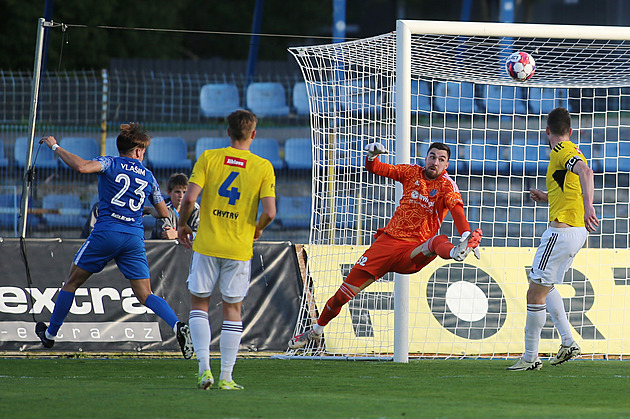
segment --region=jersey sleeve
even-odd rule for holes
[[[378,157],[371,161],[366,159],[366,170],[377,175],[387,177],[397,181],[401,182],[403,177],[401,167],[406,165],[392,165],[385,163],[380,162]]]
[[[101,169],[98,173],[102,173],[106,171],[113,164],[114,160],[114,158],[110,156],[98,156],[91,160],[97,161],[101,164],[102,168]]]
[[[276,182],[274,170],[272,165],[270,162],[266,162],[262,185],[261,184],[260,198],[271,197],[276,197],[275,190],[275,186]]]
[[[450,210],[457,205],[463,205],[463,201],[457,185],[448,175],[444,175],[446,180],[444,190],[444,202],[446,207]]]
[[[195,164],[191,175],[189,181],[190,182],[194,183],[203,189],[205,185],[207,165],[207,158],[208,154],[207,151],[201,154],[201,155]]]
[[[160,202],[164,201],[164,198],[160,190],[159,185],[156,179],[152,174],[151,177],[151,191],[148,197],[149,200],[153,206],[154,206]]]
[[[561,149],[558,156],[562,165],[568,170],[572,172],[575,166],[579,161],[584,161],[586,164],[586,160],[580,150],[573,143],[569,146]]]

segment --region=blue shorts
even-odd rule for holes
[[[118,232],[104,231],[93,231],[78,251],[73,261],[75,265],[91,273],[97,273],[103,270],[103,269],[110,260],[114,259],[123,275],[129,280],[150,278],[150,276],[145,247],[144,238],[137,235]]]

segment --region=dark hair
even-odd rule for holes
[[[547,116],[547,126],[551,134],[563,137],[570,135],[571,129],[571,117],[569,111],[565,108],[561,107],[557,107],[550,112]]]
[[[117,148],[120,154],[126,154],[136,147],[143,148],[147,148],[151,141],[150,137],[139,123],[134,123],[132,122],[128,124],[122,124],[120,127],[120,132],[116,141]]]
[[[176,187],[179,186],[188,187],[189,181],[188,182],[188,177],[183,173],[173,173],[170,177],[167,184],[167,191],[170,192]]]
[[[451,152],[450,147],[447,145],[443,143],[437,142],[435,142],[430,145],[428,150],[427,151],[427,156],[431,149],[436,149],[446,151],[448,160],[450,160]]]
[[[231,113],[227,118],[227,120],[230,132],[230,137],[235,140],[242,141],[248,139],[249,135],[256,129],[257,119],[255,114],[247,110],[238,110]]]

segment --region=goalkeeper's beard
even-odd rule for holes
[[[441,171],[439,174],[436,166],[427,166],[429,167],[425,167],[425,177],[428,179],[433,180],[438,178],[441,174]]]

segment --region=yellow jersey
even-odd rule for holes
[[[253,258],[253,241],[257,219],[257,213],[260,199],[266,197],[275,197],[275,175],[271,162],[248,151],[229,147],[204,151],[194,166],[190,181],[203,188],[200,208],[200,219],[197,234],[193,243],[193,250],[204,255],[245,261]]]
[[[549,221],[556,220],[567,224],[574,227],[584,227],[584,206],[581,186],[579,175],[571,171],[577,162],[581,160],[587,163],[584,156],[575,144],[570,141],[562,141],[555,146],[551,151],[550,156],[550,162],[547,170],[546,179],[546,184],[548,192],[549,210]]]

